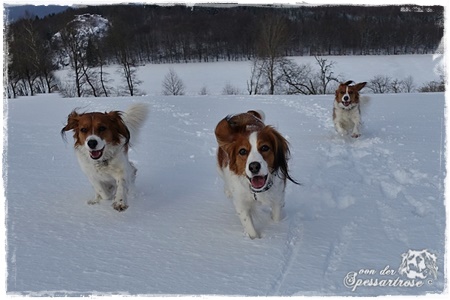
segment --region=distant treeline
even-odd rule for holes
[[[110,5],[106,6],[90,6],[69,10],[40,19],[36,18],[34,26],[44,39],[50,40],[53,35],[62,29],[77,15],[88,13],[101,15],[112,23],[111,31],[121,31],[115,36],[124,36],[129,47],[133,49],[134,60],[141,63],[163,63],[250,59],[258,54],[258,44],[261,28],[267,20],[275,17],[283,19],[287,28],[288,38],[283,46],[285,56],[339,55],[415,54],[434,53],[443,35],[444,11],[442,6],[300,6],[295,7],[249,6],[224,7],[135,5]],[[108,59],[114,60],[114,53],[105,50]],[[21,20],[10,26],[20,26]]]
[[[290,56],[362,55],[425,54],[435,52],[443,36],[444,11],[442,6],[300,6],[294,7],[252,6],[221,7],[217,6],[181,6],[129,5],[90,6],[69,10],[42,18],[34,17],[30,15],[6,26],[8,97],[46,93],[64,89],[79,97],[87,95],[97,96],[109,96],[111,92],[104,66],[117,64],[124,79],[127,92],[133,96],[140,81],[136,76],[136,67],[149,63],[168,63],[252,60],[254,66],[249,92],[262,93],[261,86],[268,86],[266,93],[274,94],[282,78],[294,80],[291,84],[296,87],[304,81],[298,75],[307,73],[283,59]],[[62,86],[68,82],[58,82],[53,72],[62,66],[71,67],[73,80],[69,88]],[[323,77],[322,82],[338,79]],[[83,20],[75,16],[89,16]]]

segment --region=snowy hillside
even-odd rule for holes
[[[40,295],[224,295],[266,296],[279,295],[412,295],[443,292],[446,273],[444,263],[445,222],[444,189],[445,164],[444,93],[422,94],[371,95],[370,106],[364,107],[362,136],[357,139],[337,136],[331,122],[332,97],[328,96],[161,96],[63,99],[56,95],[43,95],[8,100],[8,138],[5,158],[7,211],[7,292],[11,294]],[[261,207],[256,216],[256,226],[262,234],[262,239],[252,240],[246,236],[232,205],[223,192],[223,184],[216,171],[214,127],[224,115],[245,111],[249,109],[263,109],[267,123],[275,126],[290,141],[292,157],[290,164],[292,174],[302,185],[287,184],[285,217],[278,225],[271,221],[266,207]],[[139,141],[130,155],[138,167],[136,186],[126,211],[119,213],[107,202],[94,206],[86,204],[94,192],[75,159],[70,132],[65,143],[59,133],[70,111],[77,107],[87,110],[125,110],[131,102],[149,102],[151,113]],[[422,249],[436,258],[437,273],[434,277],[428,263],[424,271],[417,271],[420,264],[410,265],[411,270],[401,273],[402,254],[418,254]]]
[[[53,40],[61,44],[63,43],[63,39],[62,34],[67,36],[64,39],[69,40],[64,43],[76,43],[81,52],[77,54],[80,55],[85,56],[89,43],[95,40],[100,40],[104,38],[110,26],[110,22],[101,16],[96,14],[85,14],[81,15],[76,15],[74,19],[67,24],[66,33],[58,32],[53,36]],[[66,48],[60,45],[58,54],[55,63],[61,66],[68,66],[70,63],[70,54]]]

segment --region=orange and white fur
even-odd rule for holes
[[[225,182],[225,192],[228,197],[232,198],[235,208],[246,233],[253,239],[261,237],[255,228],[252,219],[252,209],[258,202],[270,205],[272,218],[275,222],[282,220],[282,209],[284,205],[284,193],[287,179],[297,184],[288,173],[288,161],[290,153],[288,143],[284,137],[272,127],[264,124],[264,113],[260,111],[249,111],[245,113],[227,116],[219,122],[215,130],[216,139],[219,145],[217,155],[219,172]]]
[[[360,135],[361,114],[360,105],[360,96],[359,92],[366,84],[366,82],[362,82],[354,85],[351,85],[354,81],[349,81],[340,84],[335,93],[335,96],[333,112],[333,120],[336,131],[341,135],[345,135],[350,130],[352,138],[358,138]]]
[[[135,142],[137,133],[142,126],[148,115],[148,107],[144,104],[132,104],[125,113],[119,111],[79,113],[75,110],[68,116],[67,123],[61,131],[63,135],[67,131],[73,130],[75,143],[74,147],[81,168],[88,178],[95,190],[95,198],[87,202],[94,205],[102,200],[113,200],[113,208],[118,211],[122,211],[128,208],[127,199],[130,186],[134,183],[137,169],[129,160],[128,155],[128,151],[131,141]]]

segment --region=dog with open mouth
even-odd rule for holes
[[[245,113],[227,116],[219,122],[215,129],[215,133],[218,144],[217,159],[219,172],[225,183],[225,194],[232,199],[237,213],[246,233],[253,239],[261,237],[254,227],[252,219],[252,211],[255,204],[260,203],[270,205],[272,221],[279,222],[282,218],[282,210],[284,206],[284,196],[287,179],[297,184],[297,182],[289,175],[288,164],[290,153],[288,141],[276,130],[272,127],[264,124],[265,114],[261,111],[252,110]]]
[[[81,168],[88,178],[95,190],[96,195],[94,199],[87,203],[94,204],[98,203],[102,200],[113,200],[113,208],[118,211],[122,211],[128,208],[127,199],[130,185],[134,183],[137,170],[135,166],[129,161],[128,152],[130,145],[135,142],[139,130],[146,120],[148,113],[148,105],[141,103],[137,103],[132,105],[124,112],[117,111],[80,113],[75,110],[70,113],[67,119],[67,124],[62,128],[61,133],[64,137],[65,132],[72,130],[75,142],[74,147]]]
[[[333,110],[333,120],[336,131],[341,135],[345,135],[351,130],[351,137],[356,138],[360,137],[361,112],[360,99],[360,90],[366,86],[366,82],[362,82],[357,84],[353,84],[353,81],[348,81],[339,85],[335,92],[335,96]]]

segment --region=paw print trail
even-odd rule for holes
[[[335,132],[331,119],[331,101],[306,100],[301,102],[289,99],[282,102],[297,112],[302,123],[309,124],[316,121],[320,134],[303,133],[301,142],[293,141],[293,149],[299,148],[310,153],[295,152],[295,155],[302,155],[297,164],[306,168],[302,170],[303,190],[302,221],[311,221],[315,224],[304,225],[302,247],[319,247],[315,242],[320,236],[329,246],[320,245],[322,251],[314,249],[315,253],[324,256],[324,263],[321,267],[324,279],[323,290],[330,286],[338,290],[344,290],[340,277],[336,278],[336,273],[346,273],[349,265],[368,264],[365,253],[369,252],[387,261],[391,255],[395,265],[398,253],[384,253],[381,244],[387,243],[400,252],[415,246],[441,248],[444,241],[436,243],[436,239],[426,237],[428,232],[435,232],[440,236],[444,236],[445,213],[437,208],[439,201],[443,201],[442,176],[442,136],[432,132],[433,126],[425,127],[420,124],[404,125],[399,114],[385,111],[382,103],[372,103],[370,111],[363,115],[364,126],[362,130],[362,136],[357,139],[340,135]],[[417,130],[428,131],[430,140],[426,146],[416,141]],[[431,153],[435,159],[435,165],[429,165],[421,157],[425,151],[428,156],[432,147],[436,148]],[[302,249],[298,256],[302,253],[307,257],[306,250]]]

